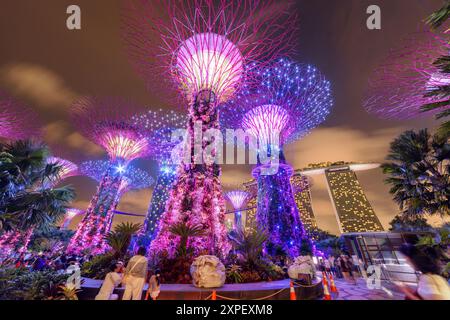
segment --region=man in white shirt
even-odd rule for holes
[[[101,288],[98,294],[95,298],[95,300],[118,300],[118,295],[113,293],[114,289],[120,284],[122,280],[122,276],[123,264],[119,263],[114,263],[111,267],[111,271],[106,276],[104,280]]]

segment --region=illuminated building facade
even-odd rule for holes
[[[364,193],[355,173],[348,165],[343,167],[329,168],[325,170],[325,174],[327,182],[328,189],[332,203],[338,222],[341,233],[360,232],[368,232],[383,231],[383,228],[367,198]]]
[[[313,210],[312,204],[311,189],[311,183],[309,178],[298,173],[295,173],[291,178],[291,184],[294,190],[294,197],[300,216],[302,222],[306,231],[309,231],[317,228],[317,225]]]

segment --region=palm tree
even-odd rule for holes
[[[235,249],[240,253],[241,253],[245,261],[246,267],[252,269],[257,267],[262,256],[264,243],[266,242],[268,238],[267,233],[263,230],[258,228],[245,230],[244,228],[237,228],[235,231],[229,234],[229,237]]]
[[[140,231],[141,224],[135,224],[127,222],[116,225],[113,231],[108,233],[105,238],[108,244],[113,250],[113,256],[116,258],[123,258],[127,251],[133,235]]]
[[[450,157],[450,146],[447,140],[436,135],[432,137],[425,128],[419,132],[409,131],[405,132],[392,142],[387,159],[391,161],[382,165],[383,172],[390,176],[384,181],[391,186],[390,193],[394,195],[394,199],[398,204],[404,215],[413,216],[428,214],[432,215],[437,214],[443,216],[449,214],[450,176],[450,168],[448,164]]]
[[[49,154],[48,148],[43,144],[30,141],[17,141],[10,144],[0,144],[0,231],[6,231],[14,229],[25,230],[54,222],[65,214],[68,205],[75,197],[74,189],[68,187],[52,188],[45,182],[55,180],[59,175],[61,167],[54,164],[47,164],[47,158]]]
[[[186,224],[182,222],[179,222],[169,227],[168,231],[173,234],[180,237],[180,241],[177,250],[177,255],[180,257],[185,257],[188,255],[187,246],[188,241],[190,237],[200,237],[205,235],[206,231],[202,225],[197,225],[191,226]]]

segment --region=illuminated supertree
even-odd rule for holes
[[[241,190],[234,190],[226,193],[226,196],[232,205],[235,210],[234,215],[234,224],[235,228],[242,228],[243,224],[242,219],[242,215],[240,210],[249,197],[249,193]]]
[[[66,215],[65,213],[64,219],[61,225],[61,229],[63,230],[67,230],[68,229],[71,222],[76,216],[81,215],[84,213],[84,210],[82,210],[74,208],[70,208],[66,210]]]
[[[98,229],[97,227],[96,235],[99,239],[95,239],[96,247],[101,248],[94,251],[96,254],[106,250],[107,246],[102,237],[97,235],[105,235],[111,229],[114,213],[119,203],[121,198],[126,192],[148,188],[153,185],[154,179],[149,174],[142,170],[129,164],[121,175],[121,179],[119,183],[119,188],[116,190],[114,195],[110,195],[111,203],[107,204],[110,209],[105,217],[106,223],[102,224]],[[97,160],[95,161],[89,161],[83,162],[80,166],[80,173],[99,182],[101,182],[105,174],[111,166],[110,161]],[[105,203],[98,203],[99,206],[105,205]]]
[[[60,167],[59,174],[58,172],[58,177],[47,183],[54,186],[56,185],[67,178],[71,177],[76,176],[79,174],[78,167],[76,164],[66,159],[64,159],[57,157],[52,156],[47,159],[47,163],[50,164]]]
[[[126,100],[119,98],[82,98],[75,103],[72,108],[72,117],[75,124],[85,136],[105,149],[109,156],[108,166],[102,173],[102,177],[96,192],[75,234],[72,238],[67,249],[68,253],[79,253],[84,250],[94,253],[104,252],[103,238],[111,224],[114,207],[117,203],[117,198],[123,185],[124,175],[127,171],[128,163],[134,159],[147,156],[152,151],[148,139],[142,129],[133,123],[132,116],[138,112],[140,108]]]
[[[364,107],[370,113],[382,119],[409,119],[421,115],[429,115],[441,109],[421,113],[421,107],[427,104],[442,101],[436,96],[427,97],[426,94],[440,86],[450,84],[450,80],[446,74],[442,74],[433,63],[436,59],[442,56],[448,56],[450,46],[447,41],[430,32],[419,32],[412,35],[397,48],[392,50],[383,62],[375,69],[370,77],[364,100]]]
[[[143,114],[134,116],[133,120],[136,125],[146,130],[154,152],[148,157],[158,162],[159,170],[158,178],[154,187],[147,215],[141,230],[132,242],[132,247],[137,246],[143,246],[147,247],[154,238],[155,234],[160,218],[164,211],[167,200],[173,183],[176,177],[176,166],[171,159],[172,153],[180,142],[176,139],[172,139],[172,134],[175,130],[185,128],[187,121],[187,116],[171,111],[158,110],[160,111],[149,111]]]
[[[151,253],[167,252],[173,258],[180,239],[169,232],[169,227],[180,222],[192,226],[203,226],[206,235],[190,239],[187,248],[197,254],[201,252],[225,256],[230,248],[224,224],[225,214],[225,203],[219,179],[220,169],[213,159],[218,151],[212,143],[195,138],[194,133],[219,128],[217,105],[228,100],[242,84],[252,82],[250,70],[256,61],[265,61],[292,45],[290,38],[294,36],[294,32],[286,32],[296,19],[289,12],[286,5],[273,2],[248,0],[228,1],[223,0],[163,1],[129,0],[125,20],[125,38],[137,70],[143,75],[151,88],[159,88],[159,96],[166,88],[178,90],[188,100],[189,112],[187,151],[188,155],[180,164],[177,179],[173,186],[165,211],[158,228],[158,234],[151,246]],[[163,83],[162,79],[169,80],[174,86]],[[164,79],[165,74],[172,76]]]
[[[39,122],[37,119],[36,113],[12,97],[3,92],[0,91],[0,139],[17,140],[26,139],[35,136],[39,136],[41,131]]]
[[[267,231],[269,238],[266,244],[266,249],[269,254],[275,254],[281,250],[292,256],[300,255],[303,247],[309,243],[301,221],[299,215],[290,181],[293,171],[292,167],[286,163],[283,151],[283,145],[298,140],[323,121],[329,113],[333,103],[331,93],[330,84],[316,68],[309,65],[293,63],[287,59],[279,59],[268,66],[258,71],[260,85],[255,88],[245,89],[234,99],[225,104],[221,110],[222,126],[228,128],[242,128],[258,142],[251,147],[257,147],[258,163],[252,173],[257,180],[258,188],[256,222],[259,227]]]

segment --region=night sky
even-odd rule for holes
[[[2,0],[0,6],[0,88],[23,100],[40,114],[45,127],[45,141],[55,148],[57,155],[78,163],[90,159],[106,159],[104,151],[84,138],[71,126],[67,112],[73,100],[82,95],[117,95],[130,98],[142,104],[144,108],[157,109],[167,106],[154,95],[148,92],[142,79],[134,72],[128,60],[120,34],[120,0],[38,0]],[[305,167],[308,163],[328,161],[382,162],[385,157],[391,140],[404,130],[425,127],[433,128],[438,124],[431,117],[408,121],[382,121],[368,115],[362,107],[362,97],[370,72],[386,54],[410,33],[416,31],[419,24],[428,15],[441,6],[442,0],[302,0],[296,5],[300,16],[298,47],[299,54],[294,59],[314,65],[331,80],[335,104],[328,120],[302,140],[286,148],[286,159],[296,168]],[[399,211],[389,194],[380,169],[357,173],[361,183],[384,227]],[[313,204],[319,227],[337,233],[338,229],[323,178],[316,177],[313,188]],[[151,194],[151,189],[126,194],[122,199],[119,210],[141,214],[146,213]],[[74,206],[84,210],[96,189],[96,182],[85,177],[76,177],[65,180],[76,188],[78,196]],[[222,180],[227,184],[250,179],[251,166],[227,166],[223,168]],[[71,31],[66,28],[66,8],[72,4],[80,5],[82,12],[82,30]],[[380,5],[382,12],[382,30],[371,31],[366,28],[366,8],[372,4]],[[156,175],[156,166],[152,161],[138,160],[138,166]],[[142,219],[117,216],[115,222],[127,220],[142,221]]]

